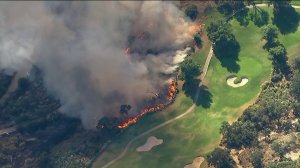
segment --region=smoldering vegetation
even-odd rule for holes
[[[49,93],[58,98],[62,105],[60,111],[70,116],[81,118],[83,125],[87,128],[93,128],[102,116],[117,116],[121,104],[132,104],[131,114],[137,113],[139,108],[149,96],[149,92],[157,92],[164,86],[188,50],[184,50],[192,40],[193,35],[186,31],[192,24],[186,19],[184,15],[176,6],[176,2],[163,2],[159,1],[147,2],[79,2],[65,1],[59,2],[48,1],[44,2],[0,2],[0,69],[11,69],[22,72],[34,65],[40,68],[44,75],[44,82]],[[124,53],[128,47],[131,52]],[[182,49],[185,53],[177,52]]]

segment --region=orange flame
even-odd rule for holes
[[[130,49],[129,47],[125,49],[125,55],[127,59],[129,64],[132,64],[131,59],[130,61],[129,55],[131,51],[131,47]]]
[[[192,35],[193,35],[198,32],[201,32],[202,28],[202,24],[198,23],[200,24],[191,25],[188,29],[189,34]]]
[[[162,109],[171,103],[174,98],[175,98],[176,88],[176,81],[172,79],[168,89],[168,98],[169,102],[165,104],[160,104],[153,107],[148,107],[143,109],[137,116],[129,118],[128,120],[124,122],[117,126],[119,129],[125,128],[132,124],[136,123],[140,118],[149,113],[152,112],[158,111]]]

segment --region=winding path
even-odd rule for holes
[[[183,117],[192,112],[196,106],[195,103],[193,103],[193,105],[188,108],[185,112],[179,115],[172,119],[166,121],[150,129],[135,137],[131,140],[128,143],[121,154],[114,159],[112,160],[102,167],[102,168],[106,168],[113,164],[119,160],[124,157],[132,143],[138,139],[154,131],[171,123]],[[203,71],[200,77],[200,81],[201,81],[203,80],[207,72],[211,58],[212,58],[213,52],[212,47],[211,47],[205,62],[203,69]],[[196,102],[197,102],[200,89],[198,88],[197,93],[195,97],[194,102]],[[199,83],[199,87],[201,86],[201,82]]]

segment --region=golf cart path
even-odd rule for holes
[[[256,4],[257,7],[263,7],[268,6],[268,4]],[[300,6],[296,5],[291,5],[293,8],[298,9],[300,8]],[[271,4],[270,6],[272,6]]]
[[[106,168],[108,167],[117,161],[124,157],[132,143],[138,139],[154,131],[171,123],[183,117],[192,112],[196,106],[195,103],[193,103],[193,105],[188,108],[185,112],[179,115],[172,119],[166,121],[146,131],[135,137],[131,140],[128,143],[121,154],[114,159],[112,160],[102,167],[102,168]],[[211,58],[212,58],[213,52],[212,45],[206,59],[203,69],[203,71],[200,77],[200,81],[202,81],[204,78],[207,72]],[[201,82],[200,82],[194,102],[196,102],[197,102],[198,98],[199,88],[201,86]]]

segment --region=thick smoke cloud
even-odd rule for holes
[[[147,96],[147,91],[158,91],[170,76],[165,74],[173,72],[184,55],[175,56],[177,49],[184,49],[185,45],[192,40],[191,35],[186,31],[190,23],[183,20],[183,15],[173,3],[156,1],[150,2],[74,2],[70,1],[62,2],[46,1],[48,2],[0,2],[0,68],[10,68],[21,72],[26,66],[37,65],[44,73],[45,84],[49,92],[61,100],[62,104],[61,111],[71,116],[80,117],[84,126],[88,128],[93,128],[101,117],[117,115],[121,104],[130,104],[134,107],[131,113],[136,113],[138,108]],[[132,49],[129,55],[125,56],[125,50],[128,46]]]

